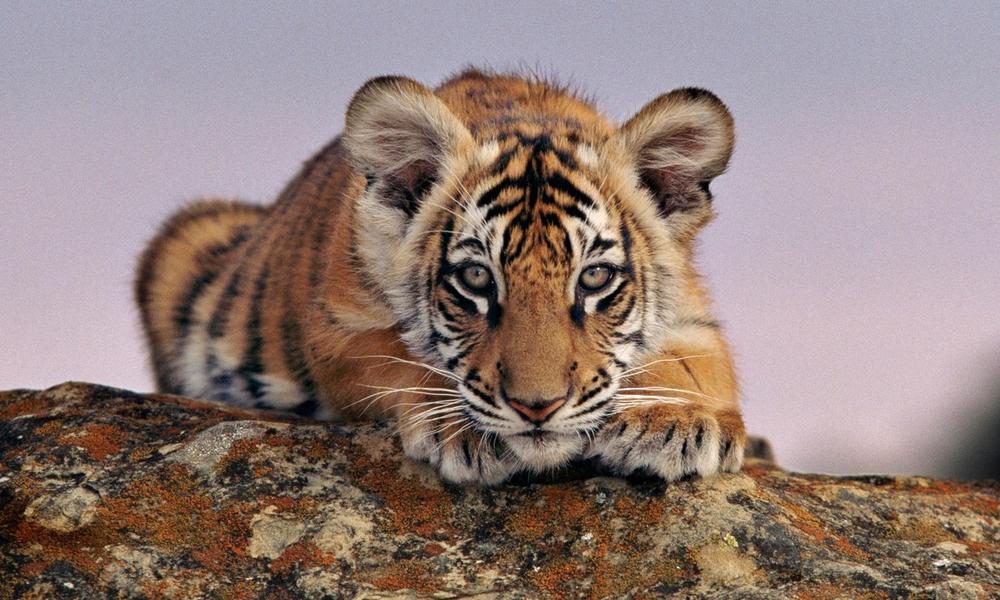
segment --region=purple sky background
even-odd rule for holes
[[[73,378],[147,391],[152,387],[130,287],[136,256],[161,221],[182,203],[205,194],[269,202],[308,156],[341,130],[346,101],[367,78],[399,72],[433,85],[465,64],[534,65],[580,84],[610,116],[622,121],[660,93],[688,84],[709,88],[729,104],[738,125],[737,149],[729,171],[713,185],[720,217],[703,235],[700,260],[737,353],[749,428],[772,439],[782,463],[792,468],[836,472],[943,473],[942,459],[995,398],[1000,372],[1000,3],[575,3],[305,4],[57,3],[7,2],[0,8],[0,388],[45,387]]]

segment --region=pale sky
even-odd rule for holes
[[[363,81],[378,74],[401,73],[434,85],[463,65],[534,66],[571,80],[592,94],[606,113],[621,121],[662,92],[688,84],[709,88],[729,104],[739,136],[731,169],[713,185],[720,217],[703,235],[701,260],[737,354],[749,428],[771,439],[783,464],[794,469],[840,472],[942,473],[942,459],[986,409],[995,404],[1000,370],[1000,2],[912,3],[389,3],[70,3],[8,2],[0,6],[0,387],[49,387],[67,379],[84,380],[145,391],[152,388],[130,287],[136,256],[161,221],[184,202],[208,194],[269,202],[307,157],[341,130],[346,102]]]

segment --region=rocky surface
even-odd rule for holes
[[[348,426],[282,419],[272,414],[238,410],[177,397],[139,394],[75,382],[44,391],[15,391],[0,394],[0,598],[209,597],[227,598],[338,597],[656,597],[678,592],[687,597],[778,598],[987,598],[1000,596],[1000,486],[897,477],[837,477],[788,473],[764,462],[751,462],[741,474],[665,484],[565,473],[558,482],[510,485],[495,489],[443,487],[430,468],[401,457],[388,424]]]

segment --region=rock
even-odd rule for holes
[[[23,513],[25,518],[45,528],[67,534],[91,523],[96,513],[95,506],[99,498],[97,493],[83,486],[74,486],[57,493],[38,496],[28,504]]]
[[[404,459],[387,423],[343,425],[305,421],[171,396],[142,394],[71,382],[48,390],[0,392],[0,598],[213,597],[225,598],[426,597],[631,597],[668,596],[738,598],[987,598],[1000,596],[1000,487],[995,483],[962,483],[911,477],[842,477],[789,473],[763,461],[750,461],[741,474],[664,483],[597,476],[583,464],[540,482],[522,481],[491,490],[442,485],[430,467]]]

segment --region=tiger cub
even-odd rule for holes
[[[732,120],[724,104],[708,91],[686,87],[658,97],[619,127],[569,90],[539,79],[469,70],[432,90],[406,77],[380,77],[367,82],[350,101],[343,133],[311,159],[268,208],[221,200],[202,201],[185,208],[167,222],[142,255],[135,289],[158,386],[163,391],[324,419],[394,416],[406,454],[430,462],[447,482],[495,485],[517,472],[551,470],[575,459],[589,459],[617,474],[644,473],[668,479],[740,469],[746,440],[730,353],[692,260],[694,236],[713,216],[709,182],[726,168],[734,141]]]

